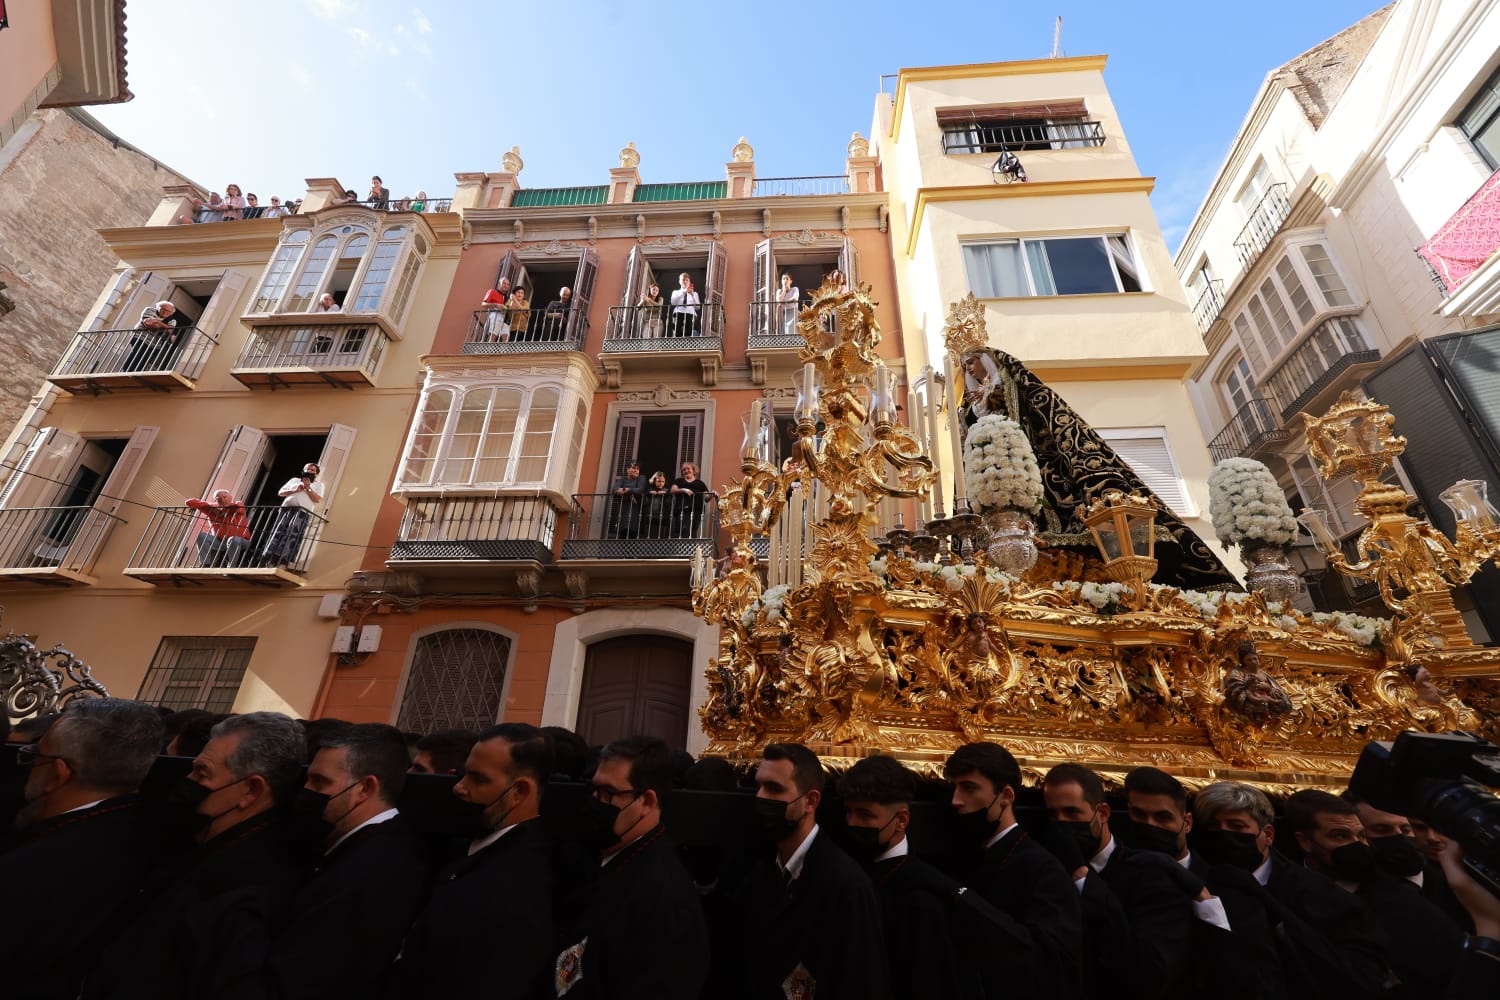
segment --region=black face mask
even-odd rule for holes
[[[800,819],[788,819],[789,802],[773,799],[757,797],[754,802],[756,820],[763,834],[772,842],[779,843],[793,834],[800,823]]]
[[[1381,869],[1397,877],[1408,878],[1421,873],[1425,866],[1425,858],[1415,838],[1410,836],[1398,835],[1370,839],[1369,845],[1374,854],[1375,864]]]
[[[324,818],[327,807],[333,799],[338,798],[357,786],[360,782],[353,782],[337,793],[321,793],[305,787],[299,789],[292,805],[292,814],[298,835],[304,839],[320,841],[326,840],[339,821],[346,817],[356,807],[352,806],[335,820],[330,821]]]
[[[960,843],[966,845],[981,844],[996,832],[1000,822],[989,818],[988,813],[998,799],[998,794],[988,807],[965,813],[958,813],[955,819],[955,833]]]
[[[618,844],[622,836],[614,831],[614,826],[623,809],[610,802],[604,802],[591,795],[584,803],[579,815],[578,839],[587,847],[594,851],[604,852]],[[635,798],[639,797],[640,793],[635,793]]]
[[[195,834],[201,832],[219,818],[233,811],[233,807],[216,814],[206,814],[198,812],[198,807],[212,794],[248,779],[238,779],[214,788],[202,785],[184,774],[169,790],[165,798],[165,803],[174,813],[189,833]]]
[[[897,817],[893,816],[881,827],[877,828],[849,826],[846,832],[848,848],[851,855],[859,862],[866,865],[873,864],[876,860],[890,846],[881,842],[882,835],[891,825]]]
[[[1054,830],[1053,837],[1065,838],[1076,852],[1077,864],[1073,868],[1086,864],[1099,850],[1099,837],[1094,831],[1092,821],[1054,821],[1050,824]]]
[[[1221,830],[1193,830],[1189,837],[1192,848],[1211,866],[1226,865],[1253,872],[1263,864],[1265,859],[1257,844],[1258,834]]]
[[[1126,847],[1132,850],[1162,853],[1174,858],[1178,857],[1181,852],[1179,845],[1179,833],[1145,823],[1130,821],[1119,833],[1119,838]]]
[[[1376,856],[1369,844],[1357,841],[1340,846],[1330,852],[1329,865],[1332,876],[1341,881],[1361,882],[1369,878],[1376,871]]]
[[[504,820],[511,810],[504,811],[492,827],[485,819],[485,813],[505,796],[514,786],[514,781],[488,802],[459,801],[464,802],[464,815],[461,831],[463,837],[470,840],[480,840],[504,825]]]

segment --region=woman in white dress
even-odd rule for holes
[[[780,334],[787,336],[796,336],[796,325],[799,309],[800,291],[792,282],[790,273],[784,273],[781,278],[781,286],[776,296]]]

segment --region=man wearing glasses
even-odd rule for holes
[[[8,996],[38,998],[75,997],[90,967],[98,934],[118,921],[143,884],[146,871],[158,860],[155,833],[135,793],[155,760],[165,736],[160,716],[151,706],[119,699],[76,699],[36,743],[17,748],[17,761],[25,782],[25,804],[17,817],[17,833],[10,849],[0,856],[0,883],[26,900],[26,918],[11,921],[0,941],[0,957]],[[60,928],[77,947],[60,947]]]
[[[586,845],[599,852],[601,866],[596,886],[575,927],[563,939],[571,944],[557,957],[554,987],[559,998],[638,997],[656,1000],[697,1000],[708,969],[708,937],[698,894],[662,826],[661,804],[673,781],[674,753],[661,739],[635,735],[604,746],[582,815],[581,833]]]

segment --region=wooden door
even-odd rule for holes
[[[601,745],[626,736],[645,735],[658,737],[675,749],[685,749],[688,730],[693,644],[684,640],[652,635],[633,635],[602,641],[588,646],[575,730],[589,745]]]

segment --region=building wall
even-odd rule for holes
[[[4,146],[53,89],[61,78],[50,0],[36,0],[22,5],[12,5],[9,27],[0,32],[0,146]]]

